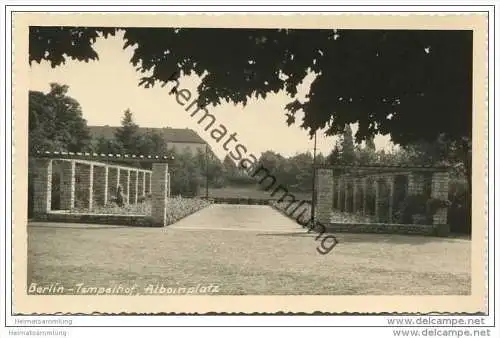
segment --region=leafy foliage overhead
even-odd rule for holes
[[[130,61],[140,72],[147,73],[139,83],[147,87],[157,84],[164,84],[182,75],[198,74],[203,80],[199,87],[199,103],[220,105],[222,101],[247,104],[249,98],[261,97],[284,90],[292,97],[287,107],[287,123],[294,123],[299,110],[305,113],[301,125],[313,134],[318,128],[326,128],[328,134],[341,134],[348,123],[358,123],[357,140],[365,139],[376,133],[390,134],[394,143],[405,144],[421,140],[434,141],[440,134],[453,141],[471,137],[472,95],[472,31],[400,30],[227,29],[166,28],[120,28],[124,33],[124,48],[131,46],[135,51]],[[92,44],[101,33],[105,38],[120,29],[106,28],[58,27],[30,27],[30,62],[48,60],[53,67],[62,64],[67,57],[83,61],[98,59]],[[311,85],[310,91],[303,102],[295,99],[298,87],[310,71],[317,75]]]

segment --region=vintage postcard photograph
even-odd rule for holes
[[[291,313],[487,313],[487,146],[488,16],[483,14],[302,14],[48,13],[17,13],[12,18],[13,149],[12,310],[14,314],[166,313],[170,314]]]

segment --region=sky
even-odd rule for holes
[[[66,64],[51,69],[49,62],[33,63],[30,69],[30,90],[46,92],[50,89],[49,83],[55,82],[69,86],[68,94],[79,102],[88,125],[102,125],[119,126],[124,111],[129,108],[133,113],[135,122],[142,127],[158,127],[189,128],[194,130],[208,143],[219,158],[224,158],[227,153],[204,129],[204,124],[197,125],[198,118],[191,117],[177,101],[174,95],[168,95],[169,87],[162,88],[158,86],[151,88],[138,87],[138,83],[143,74],[137,72],[130,62],[133,52],[132,48],[123,49],[123,32],[114,37],[102,38],[97,40],[94,47],[99,56],[99,61],[82,62],[67,60]],[[245,107],[230,103],[214,107],[208,105],[207,110],[217,118],[217,123],[222,124],[228,129],[228,133],[236,133],[238,142],[250,150],[247,152],[257,155],[267,150],[272,150],[286,156],[313,150],[313,141],[309,136],[307,131],[299,127],[302,115],[296,115],[298,123],[287,126],[284,107],[291,99],[285,93],[277,93],[258,100],[252,98]],[[317,133],[317,152],[328,155],[337,140],[333,137],[327,137],[321,132]],[[185,77],[180,79],[179,89],[186,88],[194,95],[200,79],[195,77]],[[391,148],[389,137],[376,136],[375,141],[377,149]],[[313,77],[307,77],[299,91],[299,97],[303,98],[308,91]],[[352,132],[356,131],[355,125]]]

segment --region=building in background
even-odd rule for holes
[[[157,133],[162,136],[166,143],[169,150],[173,150],[178,153],[181,153],[189,149],[193,155],[200,151],[205,152],[207,144],[194,130],[186,128],[185,129],[165,127],[166,128],[145,128],[141,127],[138,131],[142,134],[152,133]],[[113,139],[116,131],[119,127],[111,126],[105,125],[107,126],[89,126],[89,129],[93,142],[97,141],[101,137],[108,139]]]

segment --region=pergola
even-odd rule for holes
[[[84,206],[90,214],[96,205],[106,205],[117,192],[119,185],[123,190],[125,203],[130,204],[138,203],[139,197],[151,194],[152,204],[152,219],[159,224],[164,222],[167,199],[170,195],[170,174],[168,170],[168,164],[173,158],[162,156],[153,156],[60,152],[39,152],[31,155],[34,159],[34,211],[38,216],[55,211],[51,209],[53,177],[59,177],[61,210],[72,211],[75,207],[75,201],[77,197],[84,203]],[[146,170],[131,166],[129,162],[147,162],[152,163],[152,170]]]

